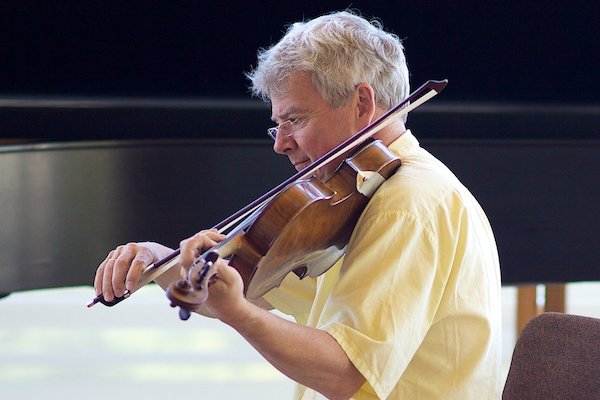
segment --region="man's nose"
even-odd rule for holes
[[[293,136],[284,134],[283,131],[277,135],[273,144],[273,149],[276,153],[281,154],[286,154],[290,150],[294,148],[295,140],[294,142]]]

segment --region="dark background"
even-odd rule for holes
[[[241,173],[253,169],[288,176],[286,158],[263,156],[271,153],[264,129],[271,125],[268,106],[250,98],[244,73],[255,63],[256,50],[278,41],[288,23],[350,6],[381,19],[386,28],[404,39],[413,89],[428,79],[448,78],[450,83],[441,95],[411,113],[408,124],[425,146],[449,165],[481,201],[497,234],[504,283],[598,279],[596,233],[600,229],[597,163],[600,133],[600,105],[598,101],[598,15],[592,1],[417,1],[292,2],[120,1],[23,1],[0,2],[0,143],[41,142],[25,146],[0,146],[0,200],[5,237],[0,237],[3,292],[25,288],[89,282],[98,259],[122,240],[157,240],[172,243],[230,213],[222,199],[215,203],[212,193],[229,193],[229,186],[240,189],[226,198],[239,206],[254,194],[267,190]],[[186,205],[176,198],[184,190],[164,191],[165,185],[189,187],[186,170],[215,172],[193,184],[206,195]],[[20,251],[18,245],[37,235],[44,248],[36,252]],[[169,220],[146,226],[148,215],[169,216]],[[196,201],[219,206],[217,211],[201,205],[199,216]],[[62,259],[70,254],[74,246],[80,259]],[[27,273],[49,280],[35,283]],[[165,237],[148,236],[156,227]],[[266,189],[280,181],[269,177]],[[164,225],[180,231],[167,234]],[[175,224],[172,212],[182,213]],[[63,266],[77,271],[54,271]],[[81,223],[94,216],[94,224]],[[93,229],[95,237],[82,233]],[[95,239],[88,244],[81,237]]]
[[[597,103],[598,43],[597,14],[591,1],[447,1],[363,1],[293,2],[272,1],[250,2],[162,1],[15,1],[2,1],[0,8],[0,96],[83,96],[248,98],[247,83],[243,75],[254,63],[257,48],[266,46],[280,39],[284,25],[297,20],[348,7],[358,9],[366,16],[380,17],[385,27],[404,39],[413,88],[428,79],[448,78],[451,84],[444,95],[444,101],[455,101],[581,104]]]

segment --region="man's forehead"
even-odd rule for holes
[[[272,120],[283,120],[294,114],[300,114],[308,112],[323,105],[324,101],[316,89],[309,74],[301,72],[297,72],[287,77],[285,86],[279,92],[272,94],[271,99]]]

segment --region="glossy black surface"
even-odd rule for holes
[[[91,284],[96,268],[109,250],[122,242],[154,240],[176,247],[180,241],[202,228],[211,226],[289,176],[293,172],[284,157],[274,156],[267,141],[181,141],[126,141],[42,144],[0,147],[0,293],[39,288]],[[450,166],[481,202],[491,221],[498,242],[504,283],[594,280],[600,280],[598,234],[600,227],[600,175],[597,171],[600,149],[600,141],[556,141],[422,140],[424,146]]]

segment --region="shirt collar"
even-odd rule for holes
[[[419,147],[419,142],[408,128],[404,133],[392,142],[388,147],[391,151],[401,158],[406,155],[410,153],[415,149]]]

